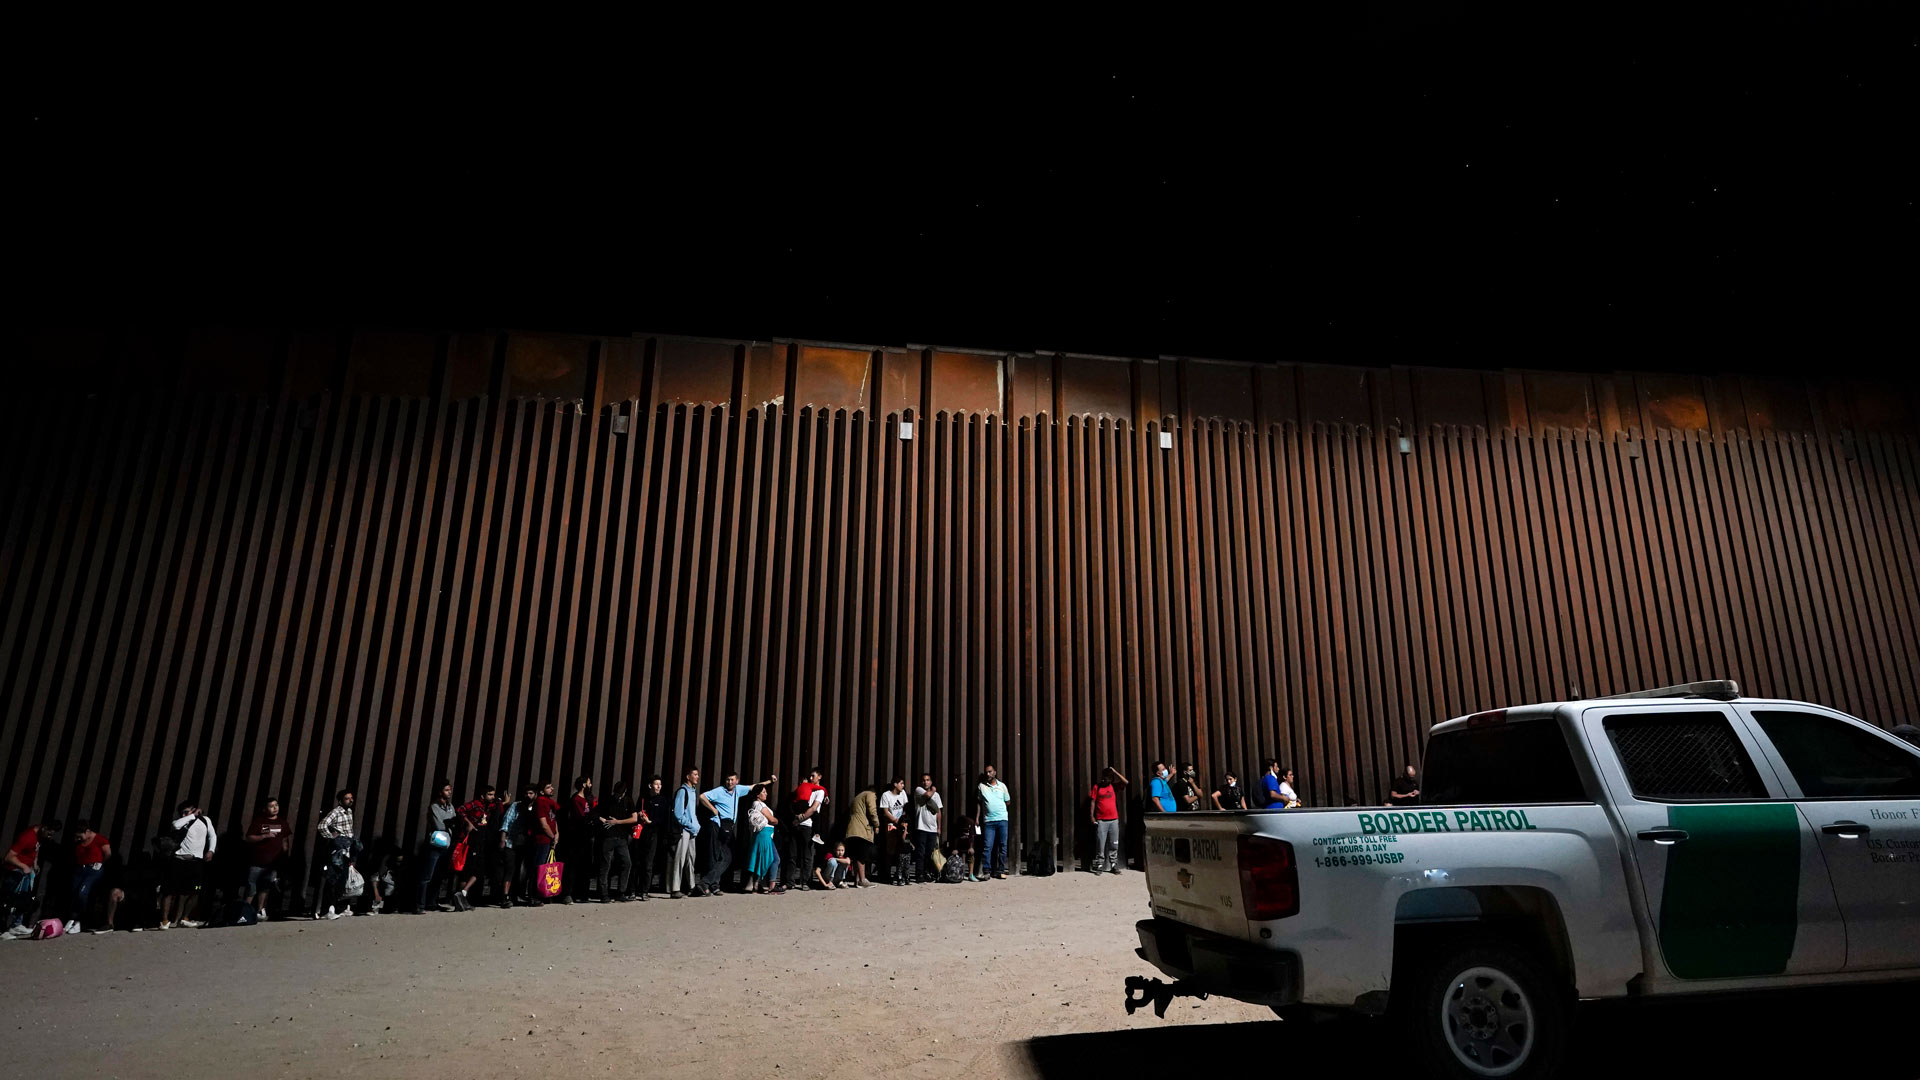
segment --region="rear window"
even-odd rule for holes
[[[1428,743],[1421,797],[1422,804],[1562,802],[1593,802],[1581,781],[1559,724],[1550,718],[1459,729],[1432,737]]]
[[[1663,801],[1748,801],[1768,798],[1750,758],[1733,731],[1726,715],[1717,712],[1679,713],[1664,712],[1607,716],[1603,722],[1634,795],[1640,799]]]

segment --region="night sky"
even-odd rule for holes
[[[1069,37],[1032,44],[1008,27],[980,27],[963,43],[931,31],[904,43],[635,39],[619,50],[595,36],[491,46],[186,51],[91,79],[58,75],[64,52],[44,54],[13,124],[17,265],[30,268],[26,308],[45,323],[303,322],[652,332],[1271,360],[1684,370],[1860,370],[1913,352],[1918,34],[1901,5],[1815,5],[1688,18],[1602,8],[1548,22],[1525,6],[1371,5],[1345,22],[1136,26],[1125,45]]]

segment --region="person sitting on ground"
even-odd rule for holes
[[[163,875],[163,888],[160,931],[178,927],[199,928],[205,925],[204,921],[193,918],[203,893],[206,871],[217,849],[217,835],[210,817],[190,798],[178,804],[172,826],[179,839]]]
[[[826,855],[814,869],[813,876],[813,886],[820,890],[846,888],[846,879],[851,864],[845,843],[834,844],[832,852]]]
[[[768,784],[755,785],[750,795],[750,808],[746,816],[748,826],[752,831],[752,844],[748,861],[747,893],[779,892],[778,864],[774,839],[779,821],[766,801],[771,794]]]
[[[251,821],[244,836],[249,846],[249,857],[245,894],[255,904],[258,921],[265,921],[268,916],[269,895],[278,885],[277,869],[286,851],[287,824],[281,813],[278,797],[269,796]]]
[[[1241,810],[1245,804],[1243,793],[1235,775],[1229,771],[1224,774],[1224,782],[1212,792],[1211,797],[1216,810]]]

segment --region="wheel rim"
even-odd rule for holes
[[[1524,1065],[1534,1045],[1535,1025],[1532,1003],[1518,981],[1496,968],[1477,966],[1462,971],[1450,981],[1439,1010],[1438,1018],[1445,1041],[1460,1064],[1476,1075],[1494,1077],[1509,1075]]]

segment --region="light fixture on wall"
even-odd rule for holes
[[[1407,436],[1400,436],[1397,441],[1397,449],[1402,454],[1410,454],[1413,448],[1412,439]]]
[[[911,441],[914,437],[914,423],[910,421],[902,421],[899,426],[899,438],[904,441]]]
[[[1159,434],[1159,445],[1162,450],[1173,448],[1173,434],[1168,431],[1161,431]]]

